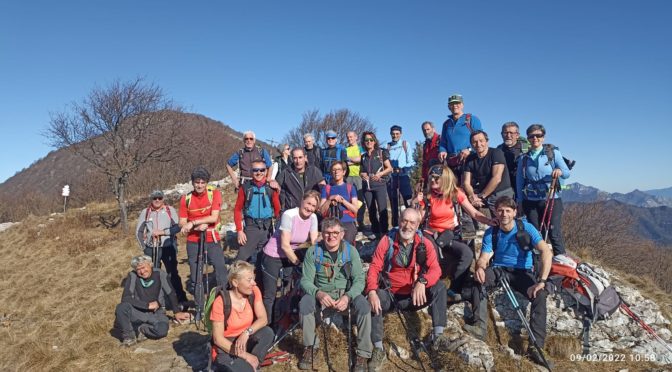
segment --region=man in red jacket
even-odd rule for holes
[[[423,144],[422,163],[422,178],[423,182],[426,182],[429,169],[434,165],[440,163],[439,158],[439,147],[440,137],[438,133],[437,134],[433,123],[429,121],[425,121],[421,126],[425,140]]]
[[[375,348],[369,363],[369,371],[378,371],[386,359],[383,347],[383,313],[395,308],[392,300],[400,310],[416,310],[429,306],[433,324],[433,339],[435,343],[442,334],[446,325],[447,297],[445,284],[440,281],[441,271],[435,247],[431,241],[422,236],[418,229],[421,221],[420,213],[416,209],[408,208],[402,213],[400,226],[381,239],[375,251],[367,274],[366,293],[373,312],[371,338]],[[426,258],[423,264],[423,254]],[[389,290],[385,289],[389,283]]]

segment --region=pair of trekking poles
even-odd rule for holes
[[[199,239],[197,257],[197,271],[196,282],[194,288],[194,296],[196,311],[194,319],[197,327],[202,320],[203,322],[203,318],[205,303],[205,293],[209,293],[209,280],[206,279],[204,285],[204,275],[208,275],[205,272],[205,266],[207,262],[207,250],[205,247],[206,232],[201,230]]]
[[[553,177],[552,179],[550,188],[547,196],[543,214],[542,213],[542,217],[539,230],[544,232],[544,241],[548,242],[548,238],[549,232],[552,227],[551,222],[554,204],[555,204],[555,197],[557,193],[557,189],[559,185],[558,177]]]
[[[539,354],[544,364],[548,371],[551,371],[550,365],[546,359],[543,351],[540,346],[522,309],[510,285],[507,275],[503,273],[501,268],[495,267],[493,269],[495,273],[495,281],[501,283],[502,286],[510,301],[513,308],[516,312],[526,330],[533,345]],[[481,295],[484,296],[486,295],[483,290],[483,286],[481,286]]]

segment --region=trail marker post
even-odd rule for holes
[[[62,189],[62,195],[64,198],[64,214],[66,211],[67,199],[70,194],[70,189],[69,185],[65,185]]]

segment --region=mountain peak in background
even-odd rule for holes
[[[566,186],[562,193],[562,200],[568,202],[591,203],[596,202],[614,200],[622,203],[639,207],[649,208],[662,207],[660,206],[672,207],[672,187],[666,189],[652,190],[654,193],[647,191],[643,191],[636,189],[628,193],[611,193],[578,183],[573,183]],[[668,192],[671,196],[669,197],[665,196]]]

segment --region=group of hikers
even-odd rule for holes
[[[188,292],[194,294],[196,313],[204,309],[202,288],[196,287],[203,274],[203,259],[214,267],[218,293],[207,316],[212,323],[212,361],[216,370],[257,371],[275,340],[279,316],[274,311],[281,272],[295,269],[300,274],[298,310],[304,348],[298,367],[303,370],[318,368],[321,356],[316,327],[341,314],[357,327],[355,350],[348,350],[349,368],[355,371],[381,371],[387,358],[383,343],[383,314],[392,311],[414,311],[427,307],[432,320],[431,334],[426,342],[415,340],[423,349],[426,344],[441,348],[452,343],[444,334],[448,305],[468,301],[474,314],[463,328],[481,341],[487,336],[487,293],[504,281],[531,301],[529,360],[549,367],[543,352],[546,323],[546,285],[553,256],[564,253],[561,225],[562,203],[560,198],[561,180],[569,178],[571,166],[556,147],[545,143],[546,128],[539,124],[530,125],[522,139],[515,121],[502,124],[502,144],[495,148],[489,146],[489,138],[477,116],[465,112],[462,96],[453,94],[447,103],[451,113],[438,132],[430,121],[420,125],[425,138],[422,150],[421,179],[413,190],[411,176],[415,166],[412,149],[402,137],[402,126],[390,127],[391,141],[382,146],[373,132],[347,132],[348,146],[338,145],[336,131],[326,131],[326,148],[319,148],[312,133],[304,135],[304,147],[281,146],[275,173],[269,152],[256,145],[255,133],[244,132],[244,146],[230,157],[226,167],[237,190],[234,218],[239,248],[234,261],[227,266],[220,242],[221,193],[209,185],[210,173],[200,166],[190,174],[194,191],[181,197],[178,210],[165,204],[165,194],[158,190],[151,193],[151,204],[139,214],[137,235],[145,254],[133,258],[116,316],[116,328],[120,330],[122,345],[129,346],[147,338],[156,339],[166,336],[169,326],[166,307],[172,310],[177,321],[190,321]],[[190,273],[186,292],[177,271],[177,234],[186,235]],[[355,239],[360,230],[377,244],[366,273]],[[479,224],[490,226],[484,233],[480,257],[475,254],[473,240]],[[368,208],[370,228],[364,228],[364,213]],[[401,318],[407,334],[413,332]]]

